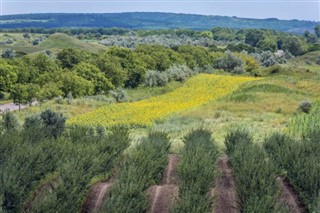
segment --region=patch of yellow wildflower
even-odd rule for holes
[[[150,126],[154,121],[165,117],[171,114],[185,110],[198,107],[210,101],[213,101],[230,93],[236,89],[243,83],[249,81],[256,80],[256,78],[246,77],[237,77],[206,74],[200,74],[185,82],[183,86],[169,93],[163,95],[157,96],[137,102],[112,104],[82,115],[74,117],[68,120],[67,123],[71,125],[100,126],[126,125],[131,126]]]

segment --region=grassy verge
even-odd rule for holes
[[[163,170],[167,164],[167,156],[170,144],[166,134],[160,133],[150,133],[148,137],[135,147],[131,151],[120,167],[117,175],[117,179],[109,194],[107,197],[103,207],[103,211],[110,212],[145,212],[148,206],[148,202],[145,191],[149,187],[159,181]]]
[[[276,180],[277,169],[272,162],[268,160],[266,152],[261,147],[256,144],[254,144],[251,135],[245,130],[237,129],[228,133],[225,140],[226,145],[235,178],[237,188],[237,192],[240,200],[240,211],[243,212],[285,212],[285,209],[281,206],[277,204],[278,193],[279,189]]]
[[[214,177],[216,173],[215,164],[218,154],[217,149],[211,138],[211,132],[202,129],[198,129],[188,134],[185,139],[185,145],[181,153],[181,159],[180,164],[178,167],[178,171],[180,183],[179,197],[179,201],[173,209],[172,212],[212,212],[212,198],[208,195],[213,183]]]

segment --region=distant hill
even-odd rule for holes
[[[190,14],[163,13],[157,12],[134,12],[132,13],[94,13],[90,14],[80,13],[54,13],[32,14],[8,15],[0,16],[0,28],[28,28],[32,27],[37,28],[50,28],[73,27],[105,27],[109,28],[114,27],[118,28],[139,29],[170,29],[174,28],[195,29],[201,30],[208,29],[215,27],[223,27],[240,29],[247,28],[252,28],[271,29],[293,33],[302,33],[306,30],[312,31],[317,22],[310,21],[290,20],[280,20],[275,18],[263,19],[254,19],[233,17],[219,16],[194,15]]]

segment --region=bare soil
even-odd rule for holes
[[[280,186],[281,192],[280,202],[286,204],[288,208],[290,213],[306,213],[307,211],[305,206],[302,201],[297,194],[287,178],[284,178],[278,177],[277,180]]]
[[[101,209],[104,199],[113,183],[113,181],[109,180],[111,181],[101,182],[96,184],[92,186],[87,197],[87,199],[83,208],[81,212],[84,213],[97,213]]]
[[[162,185],[156,185],[149,188],[147,192],[148,193],[149,201],[149,206],[152,206],[151,207],[148,212],[155,213],[167,213],[172,206],[175,201],[178,197],[178,191],[179,187],[177,186],[178,180],[177,167],[179,163],[179,157],[175,155],[170,155],[168,156],[169,160],[168,164],[163,173],[162,181],[161,182]]]
[[[231,166],[227,155],[221,155],[218,160],[218,167],[222,174],[221,176],[217,178],[216,183],[214,190],[212,190],[212,193],[216,199],[215,201],[214,210],[215,213],[240,213],[238,203],[239,200],[236,193],[236,188],[234,178],[233,178]]]

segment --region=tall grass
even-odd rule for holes
[[[250,133],[243,129],[238,129],[230,131],[226,137],[225,142],[232,166],[237,188],[237,192],[240,200],[240,208],[241,212],[284,212],[284,210],[281,206],[277,204],[278,192],[278,186],[276,182],[276,174],[277,170],[272,161],[268,160],[266,152],[259,146],[253,143],[252,138]]]
[[[300,136],[303,138],[309,137],[310,134],[313,135],[313,132],[317,132],[320,128],[320,103],[316,103],[312,108],[310,112],[308,113],[300,113],[293,117],[291,121],[289,127],[289,133],[295,136]]]
[[[264,147],[273,160],[283,171],[288,177],[291,183],[302,198],[310,212],[320,212],[320,158],[319,133],[314,132],[309,139],[305,139],[301,141],[295,140],[286,135],[275,133],[265,139]]]
[[[139,144],[130,152],[120,167],[118,172],[116,181],[105,201],[103,208],[103,211],[110,212],[145,212],[148,206],[148,202],[145,191],[146,189],[160,180],[162,172],[167,164],[167,156],[170,146],[169,140],[166,134],[157,132],[155,133],[151,133]]]
[[[180,181],[179,200],[172,210],[172,212],[212,212],[212,198],[208,195],[210,190],[213,186],[214,179],[216,172],[215,164],[218,154],[217,148],[211,137],[211,132],[203,129],[199,129],[191,132],[185,137],[185,145],[181,153],[181,160],[178,168],[178,172]]]

